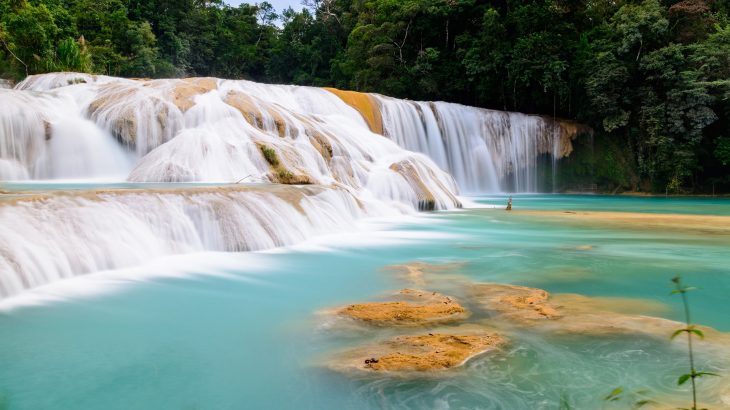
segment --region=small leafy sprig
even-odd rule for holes
[[[605,402],[610,403],[619,403],[624,408],[639,409],[646,405],[655,404],[656,402],[647,398],[648,390],[625,391],[623,387],[617,387],[610,392],[604,399]]]
[[[691,323],[690,308],[687,293],[697,289],[694,287],[690,287],[683,284],[680,276],[675,276],[672,280],[676,288],[670,293],[680,295],[683,303],[685,316],[685,327],[676,331],[671,336],[671,340],[684,333],[687,334],[688,346],[688,352],[690,368],[690,372],[679,377],[677,381],[678,385],[682,385],[691,380],[692,390],[692,408],[684,410],[697,410],[697,402],[696,379],[705,376],[719,376],[714,373],[699,371],[695,368],[693,346],[693,336],[696,336],[704,340],[704,333],[693,324]]]

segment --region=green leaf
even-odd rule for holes
[[[696,372],[694,377],[710,376],[721,377],[718,374],[709,372]]]
[[[620,396],[623,392],[623,388],[622,387],[618,387],[614,389],[604,398],[604,400],[609,401],[613,401],[617,400],[619,395]]]
[[[691,332],[695,334],[701,338],[704,339],[704,334],[701,330],[692,328],[690,331]]]
[[[677,330],[671,335],[670,340],[672,340],[684,332],[686,332],[689,330],[685,329],[680,329],[678,330]]]
[[[656,402],[652,400],[648,399],[638,400],[634,405],[635,406],[633,407],[637,409],[649,404],[656,404]]]
[[[677,383],[678,385],[682,385],[687,382],[690,378],[691,376],[691,374],[685,374],[681,376],[680,376]]]

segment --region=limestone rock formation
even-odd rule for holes
[[[350,305],[337,311],[339,315],[357,320],[371,325],[382,326],[410,326],[431,323],[453,322],[468,317],[468,313],[461,304],[452,298],[435,292],[408,289],[404,289],[394,296],[394,301],[375,302]]]
[[[326,88],[324,89],[336,95],[346,103],[358,111],[363,117],[369,126],[371,131],[384,136],[383,120],[378,105],[377,100],[370,94],[351,91],[340,90],[335,88]]]
[[[496,313],[511,321],[527,321],[549,319],[556,319],[562,316],[554,305],[548,301],[549,295],[545,290],[514,285],[496,284],[474,284],[468,289],[472,299],[487,311]]]
[[[358,349],[350,353],[359,359],[361,368],[365,370],[380,371],[409,372],[441,371],[458,367],[464,364],[470,359],[476,356],[498,348],[506,343],[506,338],[496,333],[483,332],[472,334],[430,333],[425,335],[403,336],[398,336],[382,343]]]
[[[214,78],[190,78],[182,80],[175,85],[172,91],[172,98],[175,105],[184,113],[194,105],[195,96],[203,94],[212,90],[217,89],[217,84],[218,80]]]

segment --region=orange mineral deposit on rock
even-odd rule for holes
[[[382,326],[403,325],[418,325],[428,323],[457,321],[467,317],[468,313],[464,307],[451,297],[434,292],[406,289],[397,293],[394,301],[375,302],[350,305],[338,311],[339,315],[352,318],[369,324]]]

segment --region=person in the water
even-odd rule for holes
[[[508,200],[507,207],[506,206],[506,211],[511,211],[512,209],[512,197],[510,196]]]

